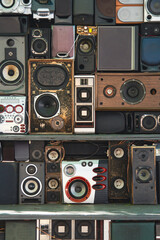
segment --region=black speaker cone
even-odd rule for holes
[[[61,221],[53,221],[52,229],[54,237],[60,239],[58,238],[62,239],[60,238],[67,239],[71,239],[67,236],[71,234],[71,227],[69,223],[68,225],[68,221],[63,221],[63,220]]]
[[[84,88],[77,88],[77,102],[92,102],[92,88],[88,87]]]
[[[73,180],[69,186],[69,189],[68,189],[71,196],[75,199],[80,199],[84,198],[87,194],[88,193],[88,189],[87,185],[84,181],[80,180],[74,180],[74,182]]]
[[[40,193],[41,189],[41,185],[40,181],[37,178],[29,177],[25,179],[22,184],[22,190],[24,193],[26,195],[30,197],[36,196]]]
[[[80,121],[91,121],[92,119],[92,106],[77,106],[77,120]]]
[[[48,45],[46,40],[41,38],[40,38],[33,40],[32,45],[32,50],[34,54],[39,53],[37,54],[42,54],[46,53],[46,52],[48,49]]]
[[[68,84],[69,80],[69,76],[68,71],[64,66],[52,64],[53,65],[49,64],[51,65],[44,65],[37,68],[34,74],[34,78],[38,85],[41,85],[39,86],[45,88],[58,89],[62,89]]]
[[[60,106],[59,107],[59,102],[57,98],[54,95],[50,94],[43,94],[39,96],[36,100],[35,104],[35,108],[38,114],[43,117],[50,118],[54,116],[55,116],[58,111]]]
[[[76,221],[76,231],[77,229],[76,233],[77,237],[76,235],[76,239],[85,239],[83,238],[91,239],[91,236],[93,240],[94,236],[94,220],[93,222],[87,221]]]
[[[23,78],[23,69],[22,64],[17,61],[6,61],[2,63],[0,69],[0,77],[3,83],[7,85],[14,85],[20,83]]]
[[[126,101],[129,104],[137,104],[139,103],[144,99],[146,91],[144,86],[143,83],[138,80],[132,79],[131,80],[127,80],[121,87],[120,92],[121,96],[125,102]]]
[[[152,174],[150,170],[151,169],[145,168],[141,168],[137,170],[137,180],[142,183],[146,183],[150,181],[152,178]]]
[[[142,128],[147,131],[151,131],[155,129],[157,126],[157,120],[155,116],[153,115],[144,115],[143,117],[142,115],[141,126]]]
[[[150,12],[154,15],[160,15],[160,1],[158,0],[148,0],[147,7],[149,11]]]

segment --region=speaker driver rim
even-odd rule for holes
[[[0,78],[3,84],[4,83],[6,85],[16,85],[18,84],[22,81],[24,73],[23,72],[23,68],[22,64],[18,61],[14,61],[10,60],[12,61],[6,61],[2,62],[0,69]],[[16,79],[11,81],[6,79],[5,78],[3,74],[6,74],[7,69],[7,65],[8,67],[11,66],[11,69],[10,70],[14,71],[14,70],[18,72],[19,74]]]
[[[62,238],[63,237],[64,238],[65,237],[69,234],[70,230],[69,223],[68,225],[65,221],[61,220],[58,220],[60,221],[56,221],[56,225],[55,222],[52,226],[52,227],[54,230],[54,234],[56,238],[59,237],[57,238]],[[63,226],[64,224],[65,228],[65,232],[63,233],[59,233],[58,230],[58,226]]]
[[[37,38],[33,40],[31,44],[31,50],[33,54],[38,55],[43,55],[47,53],[48,49],[48,41],[47,43],[46,39],[42,38]],[[44,48],[45,47],[43,50],[39,51],[38,52],[38,48],[36,51],[35,46],[35,45],[38,41],[42,43],[42,42],[45,44]]]
[[[87,237],[88,238],[91,234],[93,229],[94,232],[92,225],[89,221],[83,221],[78,224],[76,225],[78,225],[77,228],[78,234],[83,237]],[[88,228],[88,232],[86,233],[82,233],[81,230],[82,225],[83,226],[87,226]]]
[[[80,38],[78,45],[78,47],[79,51],[83,54],[88,54],[93,51],[94,45],[92,39],[85,37],[81,39]],[[89,49],[83,49],[82,46],[84,46],[84,45],[88,45],[89,47]],[[86,41],[86,44],[84,44],[85,43]],[[83,43],[83,45],[81,44]]]
[[[147,4],[147,8],[150,13],[154,15],[160,15],[160,2],[159,2],[156,0],[148,0]],[[153,2],[153,4],[157,2],[159,4],[158,8],[159,6],[159,11],[155,11],[156,9],[156,7],[154,11],[154,5],[152,5]]]
[[[120,89],[120,94],[123,100],[127,103],[131,105],[135,105],[141,103],[145,97],[146,93],[146,90],[144,84],[140,81],[136,79],[130,79],[126,81],[122,84],[122,85]],[[131,90],[130,93],[130,94],[135,93],[135,89],[133,88],[136,88],[137,92],[138,90],[137,95],[139,94],[139,96],[137,100],[133,102],[134,97],[128,96],[127,95],[129,90]],[[129,83],[133,83],[137,85],[137,89],[136,87],[130,87],[129,89],[127,87],[129,86],[126,86],[131,84]],[[138,86],[140,88],[137,90]],[[125,93],[125,97],[124,95]]]
[[[14,6],[15,2],[15,0],[12,0],[12,2],[10,6],[9,5],[7,6],[4,4],[5,0],[1,0],[1,4],[3,8],[8,9],[12,8]]]
[[[37,197],[35,196],[39,195],[42,189],[42,183],[41,182],[37,177],[29,176],[30,177],[26,177],[25,180],[24,178],[21,184],[21,190],[24,195],[30,198]],[[28,180],[33,181],[34,181],[39,184],[37,184],[37,189],[35,194],[28,194],[28,192],[24,190],[25,188],[25,184]]]
[[[156,129],[158,124],[158,121],[156,116],[151,114],[144,114],[141,118],[141,123],[140,124],[142,129],[146,131],[152,131]],[[145,127],[143,121],[144,123],[145,118],[147,118],[148,117],[152,117],[154,119],[155,123],[154,127],[153,127],[149,129],[148,129]]]
[[[65,189],[66,196],[73,202],[80,203],[86,201],[89,197],[91,193],[91,188],[90,184],[88,180],[82,177],[74,177],[70,179],[67,183]],[[86,186],[86,190],[85,192],[80,199],[80,197],[73,197],[75,196],[71,193],[70,189],[73,183],[74,184],[75,182],[79,182],[84,183],[85,188]]]
[[[136,180],[141,183],[147,183],[152,180],[152,172],[150,168],[146,167],[141,167],[137,169],[136,170]],[[144,171],[145,171],[145,176],[139,174]],[[143,178],[147,176],[148,176],[147,178]]]
[[[38,113],[39,116],[43,118],[49,119],[55,117],[58,113],[60,106],[59,100],[57,96],[55,94],[45,93],[43,94],[41,94],[36,97],[35,102],[35,112]],[[52,103],[51,105],[50,103],[50,107],[53,107],[54,108],[51,113],[50,109],[48,112],[48,113],[49,114],[45,113],[42,112],[42,108],[43,102],[42,102],[41,106],[38,106],[39,101],[45,98],[46,96],[48,99],[49,100],[49,98],[53,100],[53,102],[50,102],[51,103]],[[49,104],[49,103],[48,101],[48,106]],[[54,104],[54,106],[52,105],[53,104]]]

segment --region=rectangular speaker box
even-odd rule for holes
[[[156,1],[154,6],[153,1],[148,0],[144,0],[144,22],[159,22],[160,20],[159,10],[159,6],[156,4],[160,2],[158,1]]]
[[[75,35],[75,26],[57,26],[53,25],[52,36],[52,57],[55,58],[69,58],[74,59],[75,55],[74,47]]]
[[[55,3],[55,16],[54,23],[57,24],[62,24],[60,25],[67,24],[72,24],[72,4],[73,0],[56,0]]]
[[[74,116],[73,111],[73,94],[74,90],[73,85],[73,79],[74,61],[69,59],[55,59],[57,60],[48,59],[38,60],[40,59],[34,60],[29,59],[29,88],[28,94],[29,104],[29,132],[33,134],[40,134],[38,133],[47,134],[45,133],[51,134],[55,133],[56,134],[60,133],[67,134],[71,134],[73,131],[73,120]]]
[[[33,18],[37,20],[42,19],[46,19],[50,20],[54,18],[55,4],[55,0],[34,0],[32,3],[32,8]]]
[[[157,74],[145,73],[147,74],[141,73],[96,73],[96,110],[137,110],[147,111],[160,110],[159,102],[160,94],[159,85],[160,87],[159,75]]]
[[[127,239],[133,240],[137,239],[138,240],[155,240],[155,223],[153,222],[112,222],[111,227],[111,240],[129,240]]]
[[[25,161],[29,160],[29,142],[27,141],[20,141],[22,142],[18,141],[15,141],[15,160],[18,161]]]
[[[116,15],[116,0],[110,0],[106,1],[102,0],[95,0],[95,25],[115,25],[116,23],[115,19]]]
[[[52,232],[52,220],[50,219],[38,219],[37,222],[37,229],[36,240],[51,240]]]
[[[46,184],[46,203],[55,203],[62,202],[62,180],[61,167],[61,163],[64,158],[65,154],[65,150],[62,143],[58,142],[55,142],[51,143],[45,147],[45,152],[46,172],[45,178]]]
[[[26,34],[28,30],[28,17],[26,16],[0,16],[0,34],[15,34],[24,33]]]
[[[8,35],[6,36],[0,36],[0,43],[1,47],[0,52],[0,60],[1,64],[0,71],[0,93],[1,95],[14,94],[25,94],[26,82],[26,48],[27,48],[25,36],[12,36]]]
[[[45,149],[44,151],[45,142],[43,141],[31,141],[29,145],[29,158],[31,162],[43,162],[45,160],[44,153]]]
[[[50,28],[46,28],[48,27],[44,28],[30,28],[29,37],[29,58],[39,58],[37,59],[46,58],[51,58],[51,32]]]
[[[44,204],[45,185],[44,180],[45,172],[44,163],[42,162],[35,162],[29,163],[31,162],[26,162],[24,163],[19,163],[19,204],[36,204],[34,203],[40,204]]]
[[[155,204],[157,203],[156,188],[156,147],[154,146],[131,146],[131,158],[132,178],[132,203],[135,204]]]
[[[128,178],[129,158],[129,142],[125,141],[111,141],[110,143],[109,141],[108,155],[109,175],[109,200],[113,201],[120,200],[129,200]]]
[[[97,70],[100,71],[133,71],[138,70],[138,27],[136,26],[99,26],[98,29],[98,55]]]
[[[5,228],[5,240],[13,240],[17,239],[26,240],[35,240],[36,238],[36,221],[22,221],[24,220],[19,221],[13,220],[15,221],[6,221]]]
[[[18,202],[18,163],[12,162],[0,162],[0,187],[1,191],[0,198],[0,204],[17,204]]]
[[[75,119],[74,132],[79,134],[88,133],[95,133],[95,79],[94,75],[76,75],[74,76],[75,88]]]
[[[94,25],[94,0],[80,0],[82,1],[77,0],[73,0],[73,21],[74,25]]]
[[[2,160],[5,161],[14,161],[15,159],[15,152],[14,145],[14,141],[3,141],[2,144]]]

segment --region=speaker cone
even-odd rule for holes
[[[141,119],[141,126],[144,130],[149,131],[153,131],[157,126],[157,118],[153,115],[143,115]]]
[[[47,65],[38,67],[34,74],[34,78],[37,83],[38,84],[42,87],[44,88],[59,89],[63,89],[68,83],[69,79],[69,75],[67,70],[65,67],[52,64],[53,65]]]
[[[147,151],[143,149],[144,150],[139,150],[138,154],[138,158],[142,161],[143,161],[143,162],[148,160],[149,155],[148,151]]]
[[[0,75],[3,83],[9,85],[13,85],[17,84],[22,80],[23,74],[23,68],[19,62],[15,61],[8,61],[3,63],[2,64],[0,70]]]
[[[120,92],[121,96],[125,102],[126,101],[129,104],[137,104],[141,102],[144,98],[146,93],[145,87],[142,82],[138,81],[140,80],[130,79],[132,80],[127,80],[121,87]]]
[[[10,8],[14,5],[15,1],[16,0],[1,0],[1,5],[5,8]]]
[[[26,177],[28,178],[24,179],[21,185],[21,189],[24,194],[29,197],[34,197],[38,195],[41,191],[42,187],[42,185],[39,179],[35,177]]]
[[[51,179],[49,179],[48,182],[48,187],[53,190],[54,188],[54,190],[58,188],[59,184],[59,181],[57,179],[53,178]]]
[[[152,178],[152,174],[150,170],[151,169],[146,168],[142,168],[138,170],[137,171],[137,180],[140,182],[145,183],[149,182]]]
[[[86,54],[92,51],[93,47],[93,44],[91,40],[87,38],[80,40],[79,43],[79,48],[82,53],[86,53]]]
[[[55,237],[55,238],[59,238],[62,239],[60,238],[66,239],[70,239],[66,236],[68,236],[68,234],[70,234],[71,229],[69,228],[71,228],[67,221],[54,221],[53,224],[52,228],[53,234]]]
[[[46,40],[42,38],[37,38],[39,39],[34,39],[32,42],[32,52],[35,54],[45,54],[48,50],[48,44]]]
[[[160,1],[158,0],[148,0],[147,7],[149,11],[150,12],[155,15],[160,15]]]
[[[58,111],[60,106],[57,97],[54,96],[56,95],[48,94],[43,94],[39,96],[36,100],[35,104],[35,108],[38,114],[43,117],[50,118],[56,115]]]
[[[49,161],[53,162],[58,160],[60,158],[60,154],[58,150],[54,149],[50,149],[47,153],[47,157]]]

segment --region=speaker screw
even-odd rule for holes
[[[103,102],[100,102],[100,105],[103,105]]]

